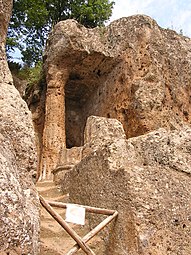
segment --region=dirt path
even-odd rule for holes
[[[40,244],[41,250],[40,255],[64,255],[71,249],[75,242],[59,224],[47,213],[45,209],[41,207],[41,232],[40,236],[41,246]],[[42,195],[45,199],[55,201],[60,201],[65,203],[68,202],[68,196],[62,194],[54,184],[54,183],[50,181],[42,182],[37,183],[37,189],[40,195]],[[83,226],[72,224],[69,225],[82,237],[89,232],[87,225]],[[65,220],[65,209],[56,208],[56,210]],[[97,242],[99,240],[94,239],[90,245],[92,249],[96,248]],[[79,251],[75,254],[84,255],[86,254],[82,251]]]

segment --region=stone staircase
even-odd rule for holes
[[[75,242],[67,233],[52,217],[42,206],[41,208],[41,230],[40,237],[41,245],[40,243],[41,250],[40,255],[64,255],[71,249]],[[42,182],[38,182],[36,186],[38,191],[41,196],[48,200],[54,201],[58,201],[66,203],[68,202],[68,195],[63,195],[61,191],[55,186],[54,182],[50,181],[44,181]],[[88,232],[89,232],[88,225],[82,226],[69,223],[71,227],[82,237]],[[58,208],[53,208],[62,216],[65,220],[65,209]],[[86,254],[82,251],[78,251],[76,254],[82,255]],[[96,247],[96,242],[95,238],[92,246],[91,244],[91,248],[94,249],[94,244]]]

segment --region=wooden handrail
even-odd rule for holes
[[[42,196],[39,196],[40,201],[43,206],[51,215],[67,232],[77,243],[79,246],[86,254],[91,255],[95,255],[95,253],[86,245],[84,241],[82,241],[81,237],[77,235],[77,234],[62,218],[58,213],[54,211],[51,207]]]
[[[86,210],[86,212],[99,214],[108,215],[112,215],[116,212],[115,210],[111,210],[100,208],[93,207],[87,206],[77,204],[73,204],[79,207],[85,208]],[[58,202],[50,201],[46,200],[46,201],[50,206],[55,207],[62,208],[66,209],[67,207],[67,203]]]
[[[68,204],[60,202],[49,201],[44,199],[42,196],[39,196],[39,200],[42,205],[57,222],[64,228],[67,232],[76,242],[76,243],[66,255],[71,255],[75,254],[80,248],[87,254],[90,255],[95,255],[95,253],[85,244],[91,239],[107,225],[115,218],[118,216],[118,212],[114,210],[111,210],[93,207],[75,204],[77,206],[84,208],[87,212],[105,215],[109,216],[105,219],[98,225],[82,238],[69,226],[66,222],[52,207],[55,207],[62,208],[66,209]]]
[[[112,215],[111,215],[108,217],[102,222],[98,225],[86,235],[81,239],[85,242],[85,243],[92,239],[95,235],[99,232],[115,218],[117,217],[118,213],[116,210],[115,213]],[[75,244],[71,249],[66,255],[72,255],[76,253],[80,248],[78,244]]]

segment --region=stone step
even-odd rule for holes
[[[43,238],[48,238],[52,237],[55,238],[60,237],[64,238],[69,236],[68,235],[66,232],[58,223],[56,224],[53,222],[47,222],[47,224],[42,224],[41,227],[41,240],[45,239]]]
[[[53,201],[58,202],[68,203],[69,199],[69,194],[64,194],[66,195],[60,195],[62,196],[55,197]]]
[[[49,250],[53,250],[55,246],[58,247],[56,251],[59,252],[63,253],[61,254],[66,254],[66,252],[70,250],[75,243],[75,242],[69,235],[65,230],[60,230],[62,231],[58,232],[57,233],[49,229],[45,228],[42,227],[43,234],[41,234],[41,240],[42,244],[46,244],[46,249]],[[72,228],[77,232],[80,232],[78,233],[82,238],[85,234],[84,231],[76,231],[75,227]],[[91,241],[88,243],[91,244],[91,248],[95,248]],[[80,253],[79,252],[76,254],[84,254],[84,252]],[[41,255],[43,254],[43,255],[47,253],[41,253]],[[53,252],[52,255],[54,254]]]
[[[63,253],[61,252],[59,252],[54,249],[53,249],[42,243],[41,242],[40,249],[40,254],[43,255],[63,255]]]
[[[43,218],[43,221],[52,221],[56,222],[50,214],[43,208],[41,210],[41,221]],[[65,209],[58,208],[54,209],[56,208],[53,209],[63,218],[65,218],[65,211],[66,213]],[[42,224],[42,221],[41,222]]]
[[[62,195],[54,197],[47,197],[46,200],[50,201],[59,202],[68,203],[69,199],[69,195],[67,194],[63,195]]]
[[[41,187],[37,186],[37,188],[38,192],[42,192],[47,190],[48,189],[53,188],[51,189],[55,188],[55,184],[53,184],[49,186],[41,186],[43,187],[39,186]]]
[[[75,243],[73,240],[68,239],[64,238],[64,240],[61,238],[53,238],[55,239],[53,243],[52,240],[52,238],[47,238],[46,240],[42,241],[41,248],[41,255],[63,255],[67,253],[72,247]],[[56,246],[57,248],[54,247]],[[84,253],[82,254],[84,255]]]
[[[37,189],[39,187],[46,187],[55,186],[54,182],[52,180],[49,180],[45,181],[38,181],[36,184]]]
[[[46,199],[50,200],[54,200],[54,198],[60,197],[64,194],[55,186],[51,186],[51,187],[41,190],[39,188],[39,191],[37,187],[37,189],[40,195]]]
[[[41,245],[40,244],[41,250],[40,255],[62,255],[67,253],[75,243],[75,242],[61,226],[53,218],[46,210],[45,208],[41,207],[40,215],[41,221],[41,231],[40,235]],[[50,181],[44,181],[42,182],[38,182],[36,186],[39,193],[42,196],[47,200],[52,201],[57,201],[67,203],[69,199],[69,194],[64,194],[55,186],[54,182]],[[84,236],[88,231],[88,223],[86,226],[82,226],[74,224],[68,223],[80,236]],[[65,220],[65,216],[66,210],[62,208],[57,208],[53,207],[56,212]],[[79,250],[78,255],[83,254],[85,253]]]

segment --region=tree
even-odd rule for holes
[[[43,48],[49,32],[52,28],[57,22],[71,18],[76,20],[80,23],[87,27],[103,26],[105,22],[109,19],[112,14],[112,12],[114,1],[104,0],[36,0],[14,0],[13,7],[13,13],[11,18],[10,25],[8,30],[7,51],[9,52],[15,48],[17,48],[21,51],[22,55],[22,60],[30,67],[33,63],[37,63],[41,59],[42,55]]]

